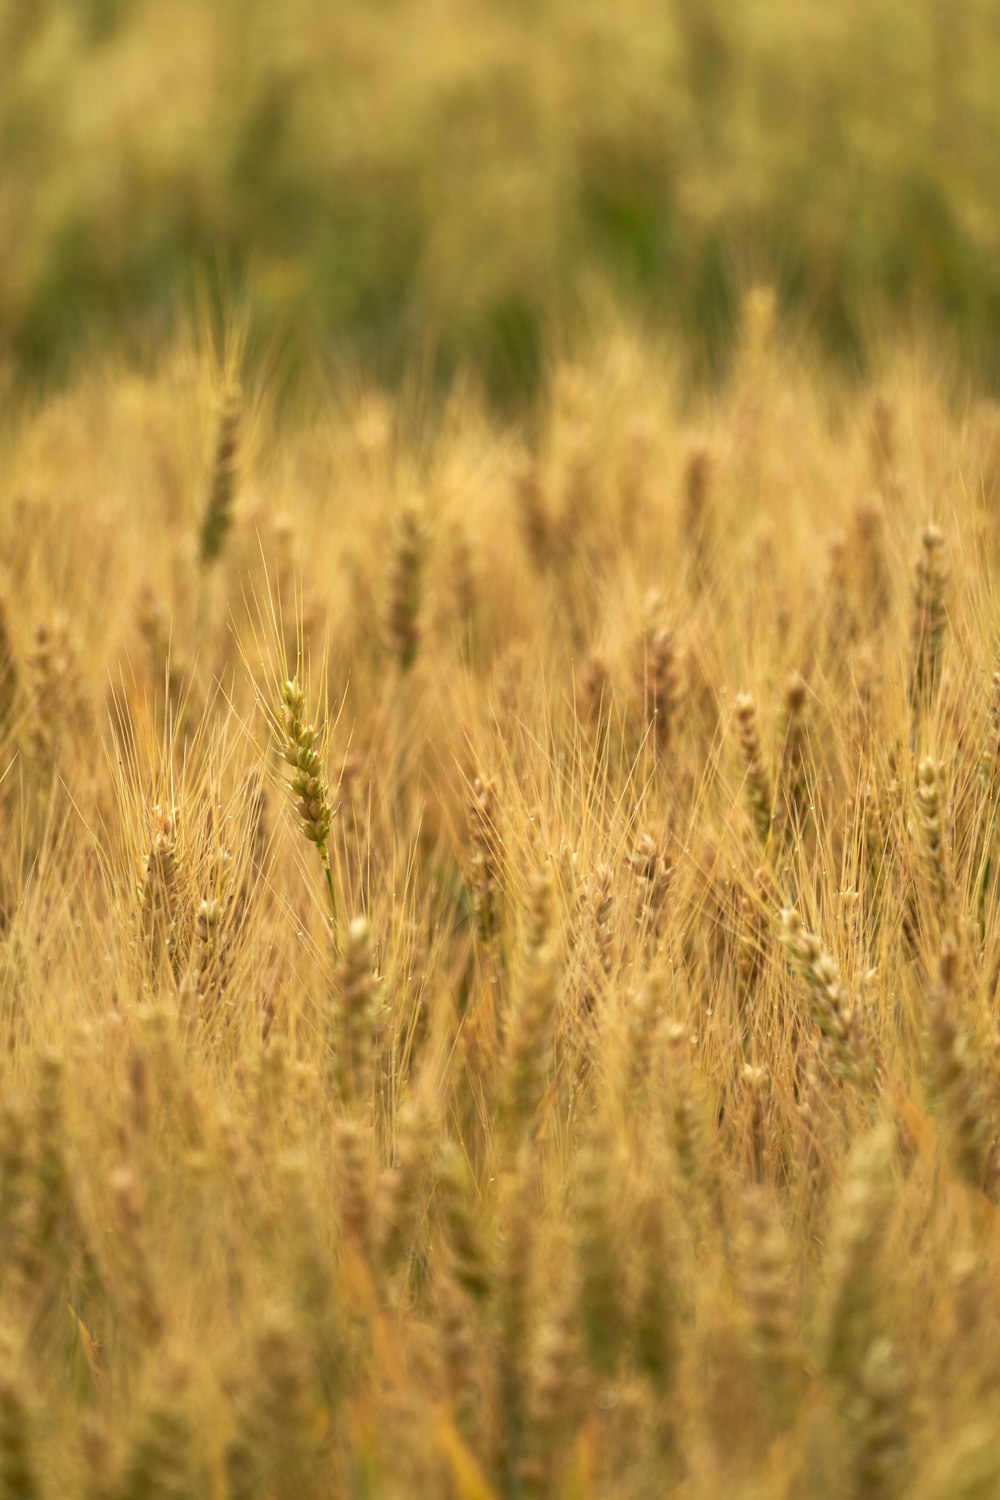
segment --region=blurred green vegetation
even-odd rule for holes
[[[21,370],[50,370],[94,331],[128,329],[184,305],[197,283],[238,289],[248,277],[258,329],[297,350],[316,344],[360,356],[383,379],[417,357],[432,372],[470,363],[500,397],[531,391],[553,332],[566,333],[608,295],[687,340],[701,371],[719,368],[743,286],[762,277],[830,351],[860,364],[873,326],[912,314],[948,329],[990,382],[1000,380],[1000,6],[993,0],[564,0],[30,0],[0,0],[0,343]]]

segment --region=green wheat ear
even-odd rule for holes
[[[305,694],[296,679],[287,679],[283,685],[280,718],[281,738],[280,753],[292,772],[286,783],[299,819],[302,835],[317,848],[325,871],[335,940],[337,936],[337,911],[329,849],[329,839],[332,816],[327,778],[320,750],[321,729],[307,720]]]
[[[240,426],[243,406],[241,386],[231,378],[222,393],[218,414],[215,445],[209,489],[200,529],[199,554],[203,566],[209,566],[218,560],[232,525],[238,480],[240,451]]]
[[[305,838],[315,844],[324,862],[329,861],[328,844],[331,819],[328,791],[322,760],[317,747],[319,732],[316,726],[305,721],[305,695],[296,680],[286,680],[283,689],[285,743],[281,752],[292,771],[288,784],[300,821],[301,830]]]

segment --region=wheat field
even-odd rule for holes
[[[1000,1242],[996,1221],[1000,1085],[998,849],[1000,666],[992,569],[1000,547],[1000,414],[919,348],[889,347],[869,388],[842,387],[775,331],[771,296],[748,294],[731,381],[693,398],[683,363],[622,324],[549,371],[536,416],[507,427],[462,383],[442,405],[341,380],[287,409],[238,338],[181,337],[146,364],[94,358],[64,390],[8,403],[0,430],[0,802],[5,836],[0,851],[0,1494],[13,1500],[318,1500],[322,1497],[899,1497],[988,1499],[1000,1492]]]

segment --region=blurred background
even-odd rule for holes
[[[0,352],[24,380],[58,373],[81,346],[146,337],[202,298],[248,297],[257,336],[277,342],[290,368],[316,351],[354,360],[380,381],[416,366],[433,379],[470,367],[500,404],[530,398],[553,346],[613,305],[681,343],[697,380],[724,370],[740,299],[749,283],[772,282],[783,314],[848,370],[863,371],[873,345],[896,325],[916,322],[948,342],[989,387],[1000,381],[1000,6],[990,0],[458,0],[0,0]]]

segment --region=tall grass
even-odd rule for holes
[[[5,708],[0,724],[0,1488],[11,1497],[497,1496],[989,1496],[1000,1486],[996,1197],[1000,1086],[996,873],[998,420],[913,353],[887,359],[877,390],[845,393],[774,337],[756,299],[732,383],[695,410],[683,376],[625,333],[556,375],[532,432],[506,430],[464,391],[437,413],[334,387],[279,422],[251,365],[242,370],[240,448],[218,434],[224,376],[188,344],[164,353],[155,370],[99,365],[64,394],[7,411],[0,442]]]

